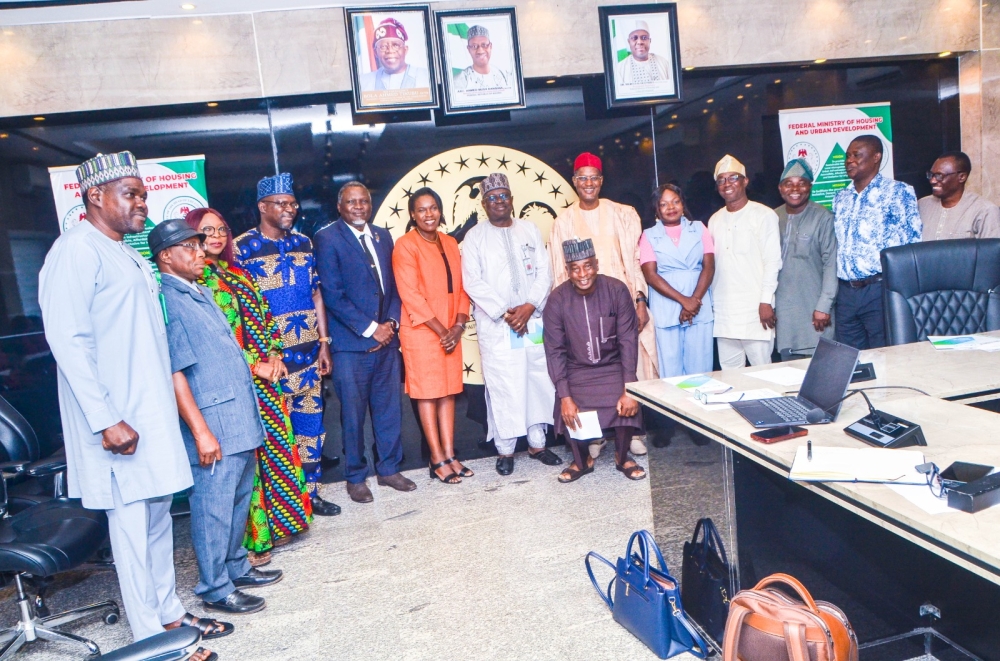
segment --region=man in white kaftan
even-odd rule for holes
[[[154,635],[185,620],[206,626],[205,622],[187,617],[175,590],[171,504],[173,494],[193,486],[192,475],[181,435],[171,372],[164,317],[159,298],[159,284],[148,262],[123,240],[125,234],[140,232],[146,219],[145,191],[133,155],[127,152],[99,156],[81,165],[77,172],[89,219],[61,235],[51,247],[39,276],[39,299],[47,340],[58,366],[58,392],[67,461],[69,496],[81,499],[85,508],[107,510],[111,543],[124,605],[135,641]],[[206,658],[204,651],[192,658]]]
[[[490,221],[472,228],[463,239],[463,285],[472,301],[485,384],[488,419],[488,440],[493,440],[498,450],[497,472],[508,476],[513,470],[513,455],[517,438],[527,435],[530,456],[552,466],[561,463],[561,459],[545,447],[546,426],[553,423],[555,388],[549,377],[542,339],[542,312],[551,288],[552,279],[548,254],[539,231],[533,223],[512,217],[513,202],[508,181],[504,175],[495,172],[481,182],[482,204]]]

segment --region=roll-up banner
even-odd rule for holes
[[[205,180],[204,155],[137,160],[147,193],[148,215],[143,233],[125,236],[125,241],[148,259],[150,255],[147,238],[150,230],[163,220],[183,217],[192,209],[207,206],[207,189]],[[85,219],[86,215],[75,172],[77,166],[49,167],[50,176],[61,232],[66,231]]]
[[[779,122],[785,163],[796,158],[804,158],[814,172],[814,182],[811,195],[811,200],[831,209],[835,194],[850,183],[845,168],[846,149],[852,140],[860,135],[873,134],[882,140],[884,153],[881,163],[881,172],[885,177],[893,178],[892,137],[890,103],[880,103],[779,110]]]

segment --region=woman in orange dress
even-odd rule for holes
[[[457,484],[474,473],[456,460],[454,450],[455,396],[463,391],[461,339],[470,308],[470,300],[463,288],[460,252],[456,239],[438,231],[441,221],[441,199],[435,191],[425,187],[414,192],[409,199],[409,214],[415,228],[396,241],[393,252],[393,269],[402,305],[399,333],[404,364],[406,393],[416,402],[421,423],[430,451],[430,476],[448,484]]]

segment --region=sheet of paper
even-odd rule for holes
[[[928,339],[935,349],[945,351],[965,351],[976,350],[990,352],[995,352],[1000,351],[1000,338],[990,336],[976,335],[960,335],[958,336],[928,336]]]
[[[805,377],[806,371],[801,369],[789,367],[779,367],[761,371],[744,373],[745,375],[777,384],[783,386],[800,386]]]
[[[772,390],[766,388],[744,391],[729,391],[721,393],[705,393],[704,396],[688,398],[705,411],[718,411],[730,409],[730,403],[736,401],[745,401],[768,398],[779,397],[780,395]]]
[[[924,455],[918,451],[878,448],[849,448],[813,446],[811,460],[808,456],[807,443],[798,447],[789,475],[791,480],[808,481],[869,482],[926,485],[926,477],[916,471],[916,467],[924,462]]]
[[[579,440],[591,440],[601,438],[603,434],[601,428],[598,415],[596,411],[581,411],[577,414],[581,424],[576,430],[567,428],[572,439]]]
[[[960,511],[948,507],[947,502],[947,498],[943,499],[935,497],[928,486],[924,485],[910,485],[888,484],[888,487],[909,501],[928,514],[934,515]]]
[[[731,390],[731,386],[704,374],[697,374],[664,378],[663,380],[668,383],[684,390],[692,392],[697,391],[702,393],[711,392],[718,392],[727,390]]]
[[[543,323],[541,319],[533,319],[528,319],[527,330],[524,334],[519,336],[513,329],[508,328],[508,338],[509,348],[513,350],[522,349],[528,346],[543,346]]]

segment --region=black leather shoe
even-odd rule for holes
[[[540,452],[534,453],[529,452],[529,457],[539,461],[548,466],[553,466],[563,464],[562,459],[550,450],[547,448],[543,448]]]
[[[512,457],[499,456],[496,462],[496,470],[499,475],[506,476],[512,474],[514,467],[514,458]]]
[[[221,611],[234,614],[245,614],[254,613],[264,609],[267,604],[263,598],[245,593],[239,590],[235,590],[225,598],[216,602],[202,601],[205,609]]]
[[[282,570],[263,570],[256,568],[251,568],[245,575],[233,580],[233,583],[236,588],[255,588],[273,584],[279,582],[283,576]]]
[[[331,502],[323,500],[319,495],[311,495],[312,510],[315,515],[322,516],[335,516],[341,514],[341,507]]]

